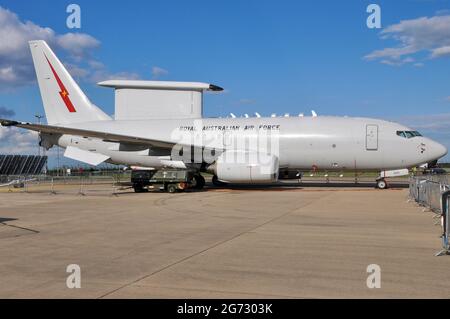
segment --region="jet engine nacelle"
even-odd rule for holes
[[[278,157],[273,155],[254,152],[234,151],[226,151],[219,156],[214,166],[214,171],[218,179],[221,181],[229,183],[270,183],[278,180],[279,164]]]
[[[59,135],[55,135],[51,134],[40,133],[39,136],[39,145],[47,150],[48,150],[53,147],[53,146],[58,144]]]

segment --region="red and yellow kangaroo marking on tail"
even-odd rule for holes
[[[72,113],[76,112],[76,110],[73,105],[70,99],[69,94],[60,78],[59,77],[52,65],[46,56],[45,57],[49,65],[56,80],[61,91],[59,93],[68,110]]]

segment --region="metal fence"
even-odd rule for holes
[[[78,195],[111,196],[123,191],[126,187],[122,186],[121,180],[119,176],[93,176],[89,175],[73,176],[63,176],[59,177],[55,176],[38,175],[36,176],[8,176],[8,178],[3,180],[0,186],[0,192],[18,192],[42,194],[53,194]]]
[[[449,237],[450,235],[449,225],[450,205],[450,187],[449,178],[446,174],[441,176],[437,175],[435,176],[417,176],[411,177],[409,187],[409,196],[413,199],[420,205],[437,214],[436,215],[437,224],[440,224],[442,229],[442,250],[436,254],[437,256],[446,255],[450,255]]]

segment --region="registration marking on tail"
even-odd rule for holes
[[[59,93],[68,110],[72,113],[76,112],[76,110],[72,103],[70,99],[69,94],[63,83],[56,72],[52,65],[46,55],[45,57],[59,86],[61,91]]]

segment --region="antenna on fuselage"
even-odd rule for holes
[[[317,113],[313,110],[311,110],[312,117],[317,117]]]
[[[256,117],[259,118],[262,116],[257,112],[255,112]]]
[[[235,114],[231,113],[230,112],[230,116],[233,118],[236,118]]]

